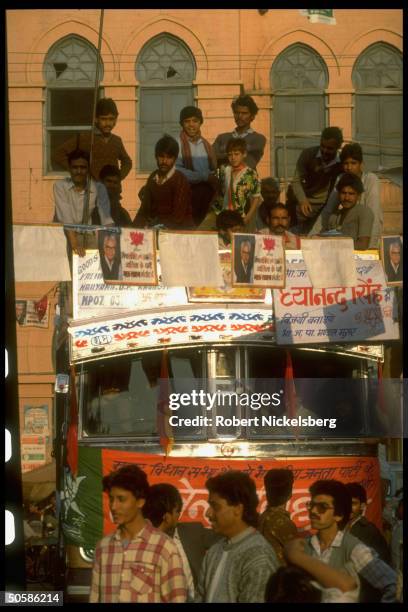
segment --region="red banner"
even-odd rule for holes
[[[258,511],[262,512],[266,506],[266,498],[263,483],[264,476],[270,468],[290,468],[294,474],[293,495],[286,507],[301,533],[309,531],[310,525],[306,504],[310,497],[308,490],[313,481],[324,479],[335,479],[344,482],[360,482],[367,492],[368,502],[366,517],[381,529],[380,477],[378,459],[373,457],[336,457],[273,459],[243,459],[237,460],[197,458],[161,457],[124,451],[102,449],[102,467],[104,476],[126,464],[135,463],[147,473],[149,484],[169,483],[177,487],[183,499],[183,508],[180,518],[182,522],[201,521],[205,526],[209,526],[205,513],[207,506],[208,493],[205,484],[208,478],[231,469],[237,469],[247,473],[255,480],[259,499]],[[111,521],[107,495],[103,495],[104,534],[111,533],[115,527]]]

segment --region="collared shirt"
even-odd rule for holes
[[[153,176],[153,179],[156,183],[157,184],[161,185],[168,181],[174,174],[176,170],[176,166],[173,166],[170,170],[164,177],[160,176],[158,172]]]
[[[53,188],[55,205],[56,219],[58,222],[66,224],[82,224],[84,205],[86,190],[77,191],[71,177],[69,177],[56,181]],[[102,184],[91,179],[90,184],[89,207],[87,224],[91,224],[91,215],[96,205],[98,208],[102,225],[114,224],[113,220],[110,213],[110,202],[106,187]]]
[[[339,203],[338,207],[330,217],[328,225],[329,229],[336,229],[341,232],[343,236],[351,237],[355,242],[361,237],[371,237],[371,235],[374,219],[374,215],[372,210],[357,203],[351,208],[344,210]]]
[[[255,133],[255,131],[250,127],[245,130],[246,131],[240,132],[238,132],[236,127],[232,133],[232,137],[237,138],[244,138],[249,134]]]
[[[334,165],[341,162],[340,157],[338,151],[336,154],[335,158],[334,158],[328,162],[327,163],[323,160],[322,155],[320,148],[319,149],[316,155],[316,158],[320,158],[323,168],[329,168]]]
[[[105,537],[96,546],[91,585],[90,603],[182,603],[186,601],[187,595],[187,585],[183,570],[182,561],[176,545],[170,538],[151,525],[149,520],[144,527],[125,547],[121,539],[119,528],[115,533]]]
[[[309,542],[313,551],[312,555],[327,564],[335,566],[331,561],[331,556],[334,550],[343,546],[343,539],[346,537],[351,537],[358,543],[353,546],[345,567],[346,571],[353,575],[357,574],[361,577],[365,578],[370,585],[381,590],[383,603],[391,602],[395,602],[396,582],[397,577],[393,569],[383,562],[373,550],[346,532],[338,531],[335,537],[331,543],[326,549],[322,551],[318,537],[314,535],[310,538]]]
[[[184,175],[190,183],[206,182],[211,171],[207,151],[201,137],[196,141],[194,141],[189,138],[188,139],[191,155],[193,170],[186,168],[183,163],[183,158],[181,154],[182,148],[180,138],[177,138],[180,152],[176,162],[176,168],[184,174]]]

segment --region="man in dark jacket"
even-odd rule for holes
[[[296,214],[299,225],[299,233],[307,233],[311,228],[316,218],[325,204],[334,186],[336,178],[343,170],[338,153],[343,141],[342,130],[337,127],[327,127],[322,131],[320,145],[304,149],[298,159],[294,178],[288,192],[288,199],[293,198],[296,204]]]

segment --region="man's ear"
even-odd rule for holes
[[[234,515],[240,519],[242,519],[244,508],[242,503],[240,503],[235,505],[234,506]]]
[[[162,524],[165,528],[170,527],[170,526],[172,523],[172,517],[171,513],[167,512],[165,512],[164,516],[163,514]]]
[[[146,500],[143,498],[138,498],[137,501],[137,506],[139,509],[143,508],[143,507],[145,504]]]
[[[337,523],[341,522],[344,518],[344,517],[340,515],[341,516],[337,515],[334,515],[334,519],[336,522]]]

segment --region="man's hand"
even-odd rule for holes
[[[301,211],[304,216],[308,217],[312,216],[312,207],[308,200],[306,199],[301,202],[300,202],[299,206]]]

